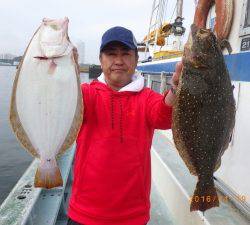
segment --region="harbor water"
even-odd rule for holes
[[[16,70],[16,66],[0,66],[0,204],[2,203],[16,183],[22,175],[33,159],[28,152],[22,148],[12,131],[9,122],[9,110],[12,87],[15,76]],[[88,82],[88,74],[81,74],[81,82]]]

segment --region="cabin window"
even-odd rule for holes
[[[242,4],[243,4],[241,16],[240,30],[239,35],[241,37],[248,35],[250,35],[250,0],[243,0]]]
[[[248,0],[247,3],[246,15],[245,20],[244,27],[249,27],[250,25],[250,1]]]

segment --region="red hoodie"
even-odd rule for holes
[[[150,155],[150,151],[154,129],[167,129],[171,128],[171,120],[172,108],[166,105],[164,101],[164,97],[148,88],[144,88],[138,92],[125,91],[121,92],[114,91],[105,84],[98,81],[94,81],[90,84],[82,84],[82,88],[84,105],[84,120],[76,142],[77,146],[74,165],[74,176],[68,212],[68,216],[73,220],[84,225],[144,225],[149,221],[150,217],[151,160]]]

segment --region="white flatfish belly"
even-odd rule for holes
[[[43,56],[40,46],[41,42],[40,38],[43,31],[41,26],[33,37],[26,51],[21,67],[17,73],[13,88],[10,119],[13,129],[22,145],[33,155],[41,159],[41,163],[35,178],[35,187],[41,187],[50,188],[63,185],[59,169],[56,162],[56,156],[64,152],[74,141],[80,128],[82,120],[82,98],[80,88],[79,73],[78,75],[77,64],[73,55],[72,46],[69,40],[63,47],[67,44],[69,46],[63,54],[50,57]],[[49,22],[59,26],[62,22],[67,24],[68,20],[58,22],[51,20]],[[59,48],[58,43],[54,48]]]
[[[24,129],[29,137],[32,144],[40,155],[44,155],[48,157],[52,157],[56,155],[65,139],[73,120],[77,103],[77,83],[75,73],[75,68],[69,56],[64,56],[61,58],[56,60],[57,67],[53,75],[47,73],[49,64],[46,60],[37,62],[39,60],[29,57],[25,58],[22,69],[19,76],[18,87],[17,85],[16,103],[19,117]]]

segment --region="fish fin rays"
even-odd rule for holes
[[[205,182],[199,179],[197,183],[196,188],[192,197],[192,201],[190,207],[190,211],[196,211],[198,210],[203,212],[211,208],[215,207],[219,207],[219,202],[217,193],[215,188],[213,179],[207,182],[206,180]]]
[[[221,159],[219,159],[219,160],[215,166],[214,172],[218,170],[221,165]]]
[[[45,167],[43,163],[41,163],[38,168],[35,175],[34,185],[35,187],[46,188],[48,189],[60,186],[63,186],[63,182],[60,170],[56,162],[56,164],[53,163],[52,166],[47,167],[48,163]]]
[[[191,162],[192,162],[187,150],[185,150],[187,149],[182,147],[185,146],[184,142],[177,133],[176,126],[179,126],[176,124],[174,124],[172,128],[172,132],[173,132],[175,146],[178,153],[182,159],[192,175],[198,175],[196,171],[194,166],[193,166]],[[174,121],[174,118],[173,119]]]

